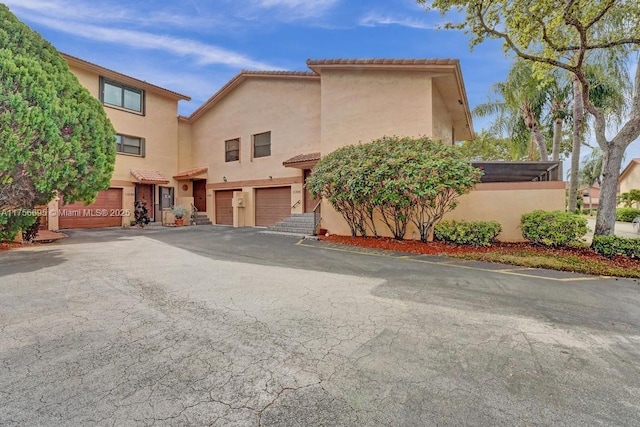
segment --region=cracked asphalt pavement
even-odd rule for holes
[[[77,230],[62,242],[0,253],[0,426],[140,426],[155,425],[242,426],[637,425],[640,418],[640,287],[638,282],[396,254],[364,253],[323,243],[261,233],[255,229],[202,226],[179,228]]]

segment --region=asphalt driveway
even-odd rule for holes
[[[64,242],[0,253],[0,426],[61,425],[376,426],[469,425],[637,425],[640,418],[640,286],[638,282],[401,254],[359,253],[347,248],[244,229],[203,226],[172,229],[74,231]]]

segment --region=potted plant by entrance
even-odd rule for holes
[[[175,218],[175,225],[177,226],[181,226],[185,223],[183,217],[188,214],[188,210],[185,206],[181,205],[174,205],[171,209],[171,211]]]

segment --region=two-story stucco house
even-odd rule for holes
[[[188,117],[177,116],[177,104],[188,97],[66,55],[71,70],[94,95],[101,100],[118,133],[118,154],[111,189],[100,193],[97,203],[132,211],[134,200],[146,200],[152,208],[154,219],[159,220],[160,212],[174,204],[194,205],[215,224],[240,226],[270,226],[293,214],[313,211],[320,204],[322,211],[322,227],[339,234],[348,234],[348,226],[326,201],[313,200],[304,187],[304,180],[321,156],[347,144],[370,141],[385,135],[428,136],[448,144],[473,137],[472,124],[459,61],[450,59],[308,60],[306,72],[242,71]],[[496,219],[503,223],[505,240],[518,240],[517,225],[520,213],[536,209],[562,209],[564,204],[564,183],[532,182],[513,186],[480,184],[471,195],[464,196],[453,218]],[[132,218],[61,218],[50,218],[49,229],[127,225]],[[506,210],[498,205],[515,203],[518,208]]]

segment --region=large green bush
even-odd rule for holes
[[[464,221],[443,221],[435,226],[434,231],[434,237],[438,240],[451,243],[478,246],[489,246],[496,241],[497,236],[502,230],[501,224],[495,221],[474,221],[470,222]]]
[[[616,221],[627,222],[631,222],[638,216],[640,216],[640,209],[630,208],[617,208],[616,211]]]
[[[85,89],[71,72],[65,60],[53,46],[18,20],[5,5],[0,4],[0,145],[0,209],[13,210],[22,208],[29,209],[52,200],[56,191],[68,202],[80,200],[92,202],[98,191],[108,187],[115,163],[115,132],[100,102]]]
[[[537,210],[522,215],[520,227],[524,238],[534,243],[549,246],[565,246],[578,241],[581,238],[588,232],[586,219],[576,214],[560,211],[549,211]]]
[[[342,147],[324,157],[318,162],[306,183],[308,190],[316,197],[321,196],[327,198],[334,208],[341,213],[349,225],[352,235],[366,235],[369,231],[376,235],[374,215],[378,214],[395,238],[403,240],[409,223],[415,224],[423,241],[426,241],[435,224],[441,220],[443,215],[457,207],[457,197],[468,192],[480,179],[482,172],[475,168],[462,158],[457,147],[447,146],[424,137],[414,139],[406,137],[384,137],[369,143]]]
[[[592,248],[597,252],[605,256],[610,257],[618,255],[623,255],[635,258],[640,258],[640,239],[636,238],[626,238],[613,235],[601,236],[603,235],[597,235],[593,237]]]

